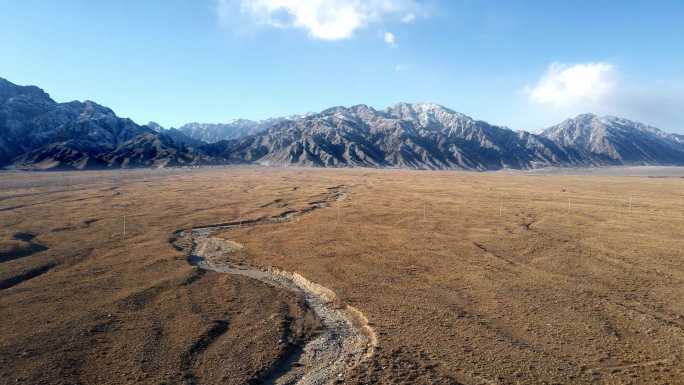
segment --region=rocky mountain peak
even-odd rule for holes
[[[438,126],[444,128],[453,128],[456,126],[461,126],[474,120],[463,114],[457,112],[435,103],[423,102],[421,103],[399,103],[386,109],[386,113],[392,117],[417,122],[420,127],[427,128]]]
[[[624,118],[608,115],[601,116],[591,113],[585,113],[566,120],[555,126],[550,127],[543,131],[543,135],[561,140],[570,140],[587,139],[593,137],[601,137],[609,135],[614,135],[618,133],[625,134],[641,134],[646,133],[669,136],[669,135],[656,128]]]
[[[165,130],[163,126],[162,126],[156,122],[152,121],[149,121],[146,126],[156,132],[161,132]]]
[[[589,156],[598,156],[601,160],[616,163],[656,164],[660,163],[675,164],[680,164],[684,162],[684,146],[676,135],[666,133],[654,127],[627,119],[613,116],[599,116],[595,114],[581,114],[574,118],[568,119],[557,125],[547,128],[541,135],[562,145],[584,152]]]
[[[111,119],[118,118],[114,112],[114,111],[106,107],[100,105],[90,100],[85,100],[87,101],[81,102],[75,101],[70,103],[81,106],[81,112],[79,116],[79,120],[88,120]]]
[[[5,103],[14,98],[19,98],[30,99],[36,102],[47,103],[52,103],[54,102],[46,92],[40,88],[32,85],[26,86],[22,86],[12,83],[5,79],[0,77],[0,103]]]

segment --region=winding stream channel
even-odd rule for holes
[[[275,216],[251,220],[210,225],[177,231],[174,243],[178,248],[188,252],[188,262],[198,268],[217,272],[245,276],[273,286],[287,290],[303,298],[320,320],[322,325],[322,331],[306,343],[301,350],[289,353],[290,357],[281,357],[282,367],[263,381],[268,384],[279,384],[320,385],[343,381],[346,373],[363,361],[371,358],[377,345],[377,337],[364,315],[353,306],[341,304],[335,293],[329,289],[310,281],[296,272],[289,272],[276,269],[260,269],[250,266],[225,262],[231,254],[243,247],[239,243],[215,236],[220,231],[225,235],[225,231],[234,228],[287,222],[346,198],[344,186],[332,187],[322,200],[310,203],[308,207],[298,210],[289,210]]]

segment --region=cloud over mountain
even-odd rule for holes
[[[592,62],[569,64],[555,62],[550,64],[545,71],[534,84],[525,86],[522,91],[535,114],[545,115],[552,120],[561,119],[566,116],[579,114],[589,111],[607,115],[628,116],[636,120],[650,121],[659,126],[674,131],[681,131],[684,125],[680,112],[682,103],[684,103],[684,89],[681,79],[665,79],[655,82],[650,82],[628,77],[617,65],[607,62]]]
[[[616,71],[614,65],[604,62],[585,63],[570,65],[555,62],[550,64],[545,74],[539,79],[535,85],[526,87],[526,91],[531,101],[539,104],[556,108],[563,108],[592,105],[602,102],[613,93],[616,87]]]

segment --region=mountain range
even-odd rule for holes
[[[255,134],[287,119],[288,118],[271,118],[269,119],[256,121],[245,119],[235,119],[231,120],[226,123],[188,123],[176,129],[172,128],[169,130],[176,130],[193,139],[208,143],[215,143],[224,140],[228,140],[237,139],[246,136]],[[295,116],[290,118],[293,119],[298,118]]]
[[[177,128],[166,129],[153,122],[141,126],[92,101],[59,103],[38,87],[16,85],[0,77],[0,167],[49,170],[148,167],[170,167],[213,164],[293,165],[323,167],[388,167],[422,169],[463,169],[472,170],[527,169],[553,166],[570,167],[613,165],[684,165],[684,136],[665,132],[644,124],[617,117],[583,114],[535,134],[489,124],[433,103],[400,103],[382,110],[363,105],[330,108],[319,113],[257,121],[239,119],[223,124],[190,123]]]

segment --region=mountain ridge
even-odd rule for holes
[[[118,117],[113,111],[92,101],[57,103],[43,90],[35,86],[18,86],[0,77],[0,165],[25,169],[66,169],[156,167],[241,163],[280,166],[292,165],[322,167],[391,167],[395,168],[488,170],[645,164],[684,165],[684,135],[670,134],[651,126],[619,117],[582,114],[550,127],[537,134],[490,124],[435,103],[399,103],[379,110],[364,104],[331,107],[318,113],[256,121],[238,119],[225,123],[207,124],[195,123],[167,129],[153,122],[140,126],[130,119]]]
[[[177,128],[169,128],[168,131],[172,131],[179,132],[191,139],[208,143],[214,143],[223,140],[230,140],[257,133],[266,129],[284,120],[298,118],[299,116],[295,115],[290,117],[284,117],[272,118],[261,120],[252,120],[239,118],[230,120],[224,123],[203,123],[195,122],[187,123]]]
[[[151,143],[161,138],[159,150],[167,154],[188,153],[179,159],[188,159],[196,156],[170,140],[162,140],[166,137],[145,126],[138,125],[130,119],[119,117],[110,109],[88,100],[57,103],[45,92],[36,86],[18,86],[0,77],[0,166],[13,165],[18,168],[39,169],[63,169],[116,168],[127,165],[131,159],[120,159],[111,156],[124,144],[137,139],[145,139]],[[148,147],[144,156],[151,157],[157,156]],[[169,158],[167,163],[176,164]],[[139,146],[145,147],[139,140]]]
[[[555,141],[561,145],[585,152],[613,164],[636,164],[662,163],[683,164],[684,154],[684,142],[679,135],[667,133],[655,127],[623,118],[608,115],[602,116],[590,114],[582,114],[545,129],[541,135]]]

